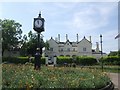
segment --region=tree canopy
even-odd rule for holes
[[[29,55],[29,54],[33,56],[34,56],[35,52],[36,54],[36,49],[38,46],[38,40],[37,42],[38,38],[37,33],[33,33],[31,30],[28,34],[28,37],[26,36],[23,37],[25,38],[29,38],[27,42],[24,42],[21,48],[21,54],[25,56],[25,55]],[[45,45],[44,41],[43,40],[41,36],[40,39],[40,48],[42,49]]]
[[[111,51],[108,56],[120,56],[120,50],[118,51]]]
[[[30,54],[33,56],[35,54],[36,50],[36,49],[38,46],[38,40],[37,42],[38,38],[37,33],[34,33],[31,31],[30,30],[27,36],[26,34],[22,36],[22,28],[21,30],[22,25],[14,20],[8,20],[10,19],[1,20],[0,18],[0,29],[1,29],[0,31],[2,31],[2,56],[4,52],[4,50],[13,51],[16,49],[19,49],[20,53],[22,56],[26,56]],[[49,46],[47,42],[45,44],[42,38],[41,36],[40,38],[40,44],[41,42],[40,46],[42,50],[43,47],[47,47],[48,48]]]
[[[0,26],[2,30],[2,55],[5,49],[10,50],[15,49],[13,48],[18,48],[19,46],[19,42],[20,44],[22,36],[22,32],[21,27],[23,26],[19,23],[13,20],[8,20],[10,19],[1,20],[0,18]]]

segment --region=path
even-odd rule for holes
[[[120,90],[120,73],[108,73],[108,75],[113,83],[114,83],[115,87],[115,90]],[[119,89],[116,89],[117,88]]]

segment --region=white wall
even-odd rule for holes
[[[53,51],[48,51],[48,53],[46,53],[50,56],[58,55],[56,56],[65,55],[63,56],[70,55],[72,58],[73,55],[80,56],[93,56],[97,58],[100,58],[101,56],[101,54],[94,53],[93,55],[92,50],[92,43],[90,42],[85,38],[83,38],[77,45],[76,43],[76,48],[74,44],[74,47],[72,46],[68,40],[65,44],[60,44],[55,41],[56,40],[50,39],[48,42],[50,46],[50,48],[53,48]],[[75,48],[76,51],[73,51],[73,48]],[[83,48],[86,48],[86,51],[83,50]],[[58,51],[61,50],[62,47],[63,49],[63,51]],[[68,51],[68,48],[70,48],[70,51]],[[103,54],[103,56],[106,56],[106,54]]]
[[[79,42],[77,46],[78,48],[78,55],[85,55],[89,56],[92,55],[92,44],[84,38],[84,39]],[[83,48],[86,48],[86,51],[83,51]]]
[[[49,43],[49,47],[52,48],[53,48],[53,53],[55,53],[53,54],[58,53],[58,45],[55,40],[51,39],[47,42]]]
[[[68,48],[69,48],[71,53],[72,49],[72,46],[68,41],[64,46],[64,51],[67,52],[68,52]]]

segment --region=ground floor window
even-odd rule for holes
[[[53,51],[53,48],[50,48],[50,51]]]
[[[85,48],[84,46],[83,51],[86,51],[86,47]]]

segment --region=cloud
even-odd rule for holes
[[[72,17],[71,21],[66,22],[67,25],[73,27],[75,31],[76,30],[83,30],[83,33],[85,33],[92,30],[92,31],[95,30],[97,31],[98,30],[101,28],[106,26],[109,25],[110,19],[109,19],[115,8],[115,6],[109,5],[109,2],[108,5],[104,4],[103,5],[101,4],[95,3],[91,4],[87,3],[89,4],[85,6],[87,7],[83,7],[79,8],[79,10],[73,14],[73,19]],[[96,4],[98,5],[95,5]]]
[[[55,5],[55,6],[62,9],[71,9],[75,7],[78,3],[79,2],[63,2],[65,3],[61,2],[62,3],[58,2],[53,4]]]

